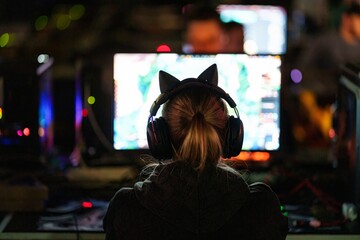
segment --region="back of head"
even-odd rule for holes
[[[171,141],[174,148],[174,160],[181,160],[190,162],[193,167],[201,170],[208,164],[217,164],[220,158],[222,151],[222,145],[224,141],[225,130],[228,119],[228,112],[222,99],[215,95],[209,90],[194,87],[196,88],[187,89],[176,96],[165,104],[163,110],[163,116],[168,123]]]
[[[225,39],[224,40],[224,35],[222,21],[220,20],[220,16],[216,9],[209,6],[201,6],[192,5],[185,9],[185,31],[184,35],[185,41],[189,48],[191,49],[190,52],[201,53],[215,53],[222,52]]]
[[[216,9],[210,6],[206,5],[189,5],[185,10],[186,21],[188,22],[195,21],[209,20],[210,19],[215,20],[220,22],[220,16]]]
[[[240,53],[244,52],[244,47],[243,49],[244,43],[244,28],[243,24],[233,21],[228,22],[224,23],[224,27],[227,37],[227,42],[224,48],[224,52],[236,53]]]
[[[359,44],[360,36],[360,4],[355,2],[353,2],[348,5],[345,8],[342,18],[340,30],[340,33],[343,38],[348,44],[355,45]]]
[[[159,71],[159,84],[161,93],[151,106],[148,120],[147,131],[147,138],[150,151],[154,157],[160,160],[170,159],[190,162],[195,169],[201,170],[207,165],[217,165],[221,157],[226,158],[237,156],[240,152],[242,147],[244,132],[243,125],[236,107],[235,101],[222,89],[218,85],[218,76],[216,64],[213,64],[205,70],[196,78],[188,78],[181,81],[175,77],[163,71]],[[225,101],[235,112],[236,116],[229,116],[225,105]],[[155,118],[157,112],[161,105],[163,105],[162,117]]]
[[[344,11],[346,15],[351,15],[355,14],[356,15],[360,15],[360,3],[354,2],[354,1],[352,2],[348,5],[346,6]]]

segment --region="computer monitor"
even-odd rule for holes
[[[285,10],[282,6],[259,5],[232,5],[222,4],[217,7],[221,20],[226,23],[233,21],[242,24],[244,28],[244,52],[250,54],[282,54],[286,53],[287,37],[287,15]]]
[[[358,65],[348,64],[342,68],[342,73],[339,80],[339,86],[337,99],[336,103],[337,109],[335,116],[336,148],[336,154],[338,166],[346,170],[346,185],[349,189],[349,200],[360,204],[360,66]]]
[[[146,127],[151,105],[160,93],[158,75],[160,70],[166,71],[180,80],[192,77],[196,77],[209,66],[216,63],[218,68],[219,84],[235,101],[242,120],[244,124],[245,131],[243,149],[245,151],[278,151],[280,147],[280,104],[281,68],[282,58],[278,55],[217,54],[205,55],[192,55],[172,53],[119,53],[114,55],[113,75],[114,79],[114,105],[113,128],[113,147],[118,151],[123,151],[147,149]],[[231,108],[229,114],[234,115]],[[161,109],[156,113],[161,115]]]

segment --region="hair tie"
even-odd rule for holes
[[[200,120],[204,119],[204,115],[200,112],[196,112],[193,116],[193,119],[197,119]]]

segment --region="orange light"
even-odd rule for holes
[[[238,156],[234,157],[231,158],[231,160],[251,161],[257,161],[264,162],[269,160],[270,158],[270,153],[268,152],[259,152],[261,151],[256,152],[252,152],[242,151]]]
[[[45,135],[45,129],[41,127],[38,129],[38,134],[40,137],[44,137]]]
[[[156,50],[158,52],[170,52],[171,50],[169,46],[165,44],[161,44],[163,45],[159,45]]]

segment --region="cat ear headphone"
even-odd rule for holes
[[[244,133],[244,128],[237,109],[235,101],[221,88],[217,86],[218,82],[217,64],[213,64],[202,73],[201,73],[197,79],[193,78],[189,78],[182,81],[163,71],[159,71],[159,80],[161,93],[153,103],[150,109],[150,114],[147,125],[147,139],[149,148],[152,155],[156,158],[160,160],[168,159],[172,158],[173,152],[168,126],[165,119],[163,117],[155,118],[157,112],[161,105],[163,104],[185,89],[196,87],[206,88],[211,90],[215,95],[225,100],[231,108],[233,108],[236,114],[236,117],[230,116],[228,120],[225,138],[224,140],[222,157],[227,158],[238,155],[242,148]]]

